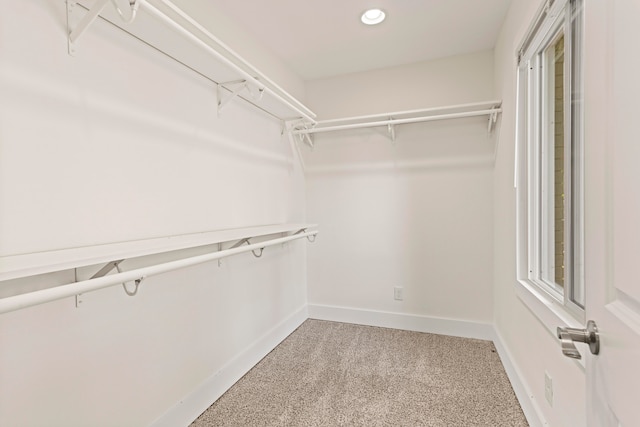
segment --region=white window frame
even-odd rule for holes
[[[578,327],[585,322],[584,301],[583,244],[584,240],[583,213],[583,106],[581,102],[573,104],[572,97],[575,92],[582,94],[582,64],[583,0],[549,0],[541,8],[518,50],[515,177],[517,209],[517,294],[539,319],[555,334],[555,328],[564,324]],[[542,200],[545,183],[543,167],[550,162],[543,159],[550,140],[553,136],[544,124],[547,113],[544,82],[551,79],[543,77],[544,72],[549,73],[542,65],[545,50],[560,34],[564,34],[565,57],[564,74],[564,129],[565,159],[564,192],[566,201],[564,234],[565,250],[565,285],[561,287],[544,279],[551,273],[543,269],[551,266],[548,248],[555,242],[545,224],[552,213],[542,211],[545,204]],[[578,49],[573,50],[574,42]]]

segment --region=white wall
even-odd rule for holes
[[[307,82],[306,89],[309,107],[318,115],[318,119],[328,119],[441,106],[491,100],[494,95],[493,88],[493,52],[486,51],[467,55],[456,56],[397,67],[374,70]]]
[[[488,137],[486,119],[473,118],[460,120],[398,126],[395,145],[386,137],[386,129],[346,131],[316,135],[314,151],[302,147],[307,173],[307,207],[309,221],[321,223],[323,233],[309,249],[308,285],[310,306],[336,307],[368,311],[372,313],[389,312],[420,317],[489,323],[492,318],[492,182],[493,139]],[[307,88],[309,106],[323,118],[491,100],[493,96],[492,51],[476,54],[310,82]],[[404,301],[394,301],[393,286],[404,287]]]
[[[233,102],[218,119],[213,84],[117,29],[98,20],[81,39],[76,58],[67,55],[65,1],[28,0],[6,4],[0,23],[0,256],[238,227],[305,221],[304,178],[288,140],[280,136],[280,124],[252,107]],[[274,331],[294,318],[306,304],[306,246],[301,241],[265,250],[264,256],[257,261],[250,254],[224,260],[221,268],[215,262],[146,279],[137,297],[127,297],[120,286],[86,294],[82,308],[76,309],[71,298],[0,316],[0,426],[147,426]],[[2,296],[15,293],[19,287],[49,286],[73,281],[73,272],[67,272],[0,284]]]
[[[0,425],[50,426],[148,425],[296,314],[306,304],[486,323],[492,320],[543,417],[553,426],[584,425],[584,377],[577,364],[562,356],[556,339],[544,329],[514,294],[515,260],[513,165],[514,52],[538,5],[524,0],[514,0],[495,52],[487,52],[310,82],[305,86],[231,22],[221,29],[240,42],[238,49],[297,97],[308,92],[308,103],[320,119],[497,99],[505,101],[495,172],[492,165],[494,139],[486,137],[486,121],[473,119],[398,127],[395,146],[382,132],[363,130],[316,137],[316,151],[302,149],[307,167],[306,197],[304,179],[288,141],[281,139],[279,125],[251,108],[232,103],[218,119],[211,84],[117,30],[98,22],[83,38],[76,58],[66,55],[64,1],[26,0],[8,5],[0,21],[0,256],[225,228],[308,220],[321,224],[322,233],[309,249],[308,298],[305,244],[267,250],[261,260],[243,256],[146,279],[137,298],[129,298],[117,287],[85,295],[84,307],[76,309],[71,298],[0,316]],[[3,296],[21,287],[70,283],[74,273],[69,271],[25,281],[1,283]],[[554,377],[554,407],[544,401],[544,371]],[[393,286],[404,286],[405,301],[393,301]]]
[[[503,113],[500,125],[499,146],[493,181],[495,205],[494,216],[494,239],[495,243],[494,262],[495,326],[512,358],[521,378],[529,389],[533,403],[538,409],[540,416],[551,426],[575,426],[586,425],[585,415],[585,382],[583,370],[578,363],[562,355],[558,339],[544,327],[515,294],[516,266],[515,250],[516,246],[515,228],[515,190],[513,186],[515,115],[515,52],[541,3],[527,0],[514,0],[507,17],[495,50],[495,77],[496,97],[503,99]],[[544,377],[546,371],[552,376],[554,393],[553,406],[549,405],[545,399]]]

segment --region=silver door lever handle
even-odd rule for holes
[[[557,327],[557,336],[561,341],[562,351],[565,356],[577,359],[581,359],[581,356],[574,344],[576,342],[580,342],[589,344],[589,348],[592,354],[597,355],[599,352],[599,336],[597,327],[594,321],[588,320],[586,329],[569,328]]]

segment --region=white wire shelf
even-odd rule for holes
[[[319,120],[314,124],[302,123],[297,125],[291,130],[291,134],[299,136],[313,147],[313,142],[309,136],[314,134],[347,130],[380,127],[387,126],[391,140],[395,140],[395,126],[398,125],[481,116],[488,116],[488,133],[492,132],[498,116],[502,111],[501,107],[502,101],[495,100],[430,108],[401,111],[326,120]]]
[[[96,264],[105,265],[90,278],[66,284],[0,298],[0,314],[23,309],[69,297],[75,296],[77,308],[82,302],[82,294],[121,284],[128,296],[137,295],[139,285],[148,277],[208,262],[251,251],[256,258],[260,258],[266,248],[305,238],[314,243],[318,230],[308,230],[316,226],[311,224],[283,224],[270,226],[228,230],[139,241],[64,250],[0,258],[1,273],[0,279],[22,277]],[[206,253],[159,263],[126,271],[120,269],[119,264],[127,259],[153,254],[159,254],[182,249],[201,247],[208,247],[217,243],[217,248],[211,248]],[[251,242],[250,239],[271,236],[269,239]],[[127,282],[133,282],[134,290],[127,286]],[[233,245],[224,249],[222,242]],[[109,274],[115,268],[117,273]]]
[[[248,238],[258,238],[278,234],[288,234],[317,227],[315,224],[302,224],[292,223],[254,227],[231,229],[132,241],[41,252],[0,257],[0,282],[8,280],[65,270],[86,266],[101,264],[113,261],[169,252],[173,251],[236,241]]]

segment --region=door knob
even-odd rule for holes
[[[588,320],[586,329],[569,328],[557,327],[557,336],[561,341],[562,351],[565,356],[577,359],[581,359],[581,356],[574,344],[576,342],[587,343],[592,354],[597,355],[599,352],[599,336],[597,326],[593,320]]]

